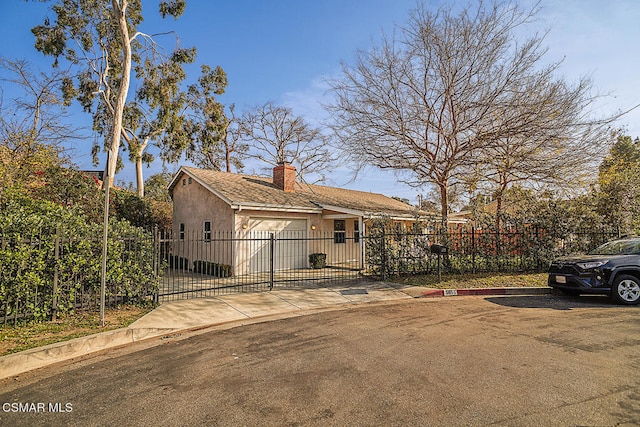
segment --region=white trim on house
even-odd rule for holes
[[[329,210],[337,212],[341,212],[341,214],[335,214],[323,215],[323,219],[349,219],[357,217],[368,218],[376,218],[387,217],[393,220],[412,220],[417,218],[410,215],[403,216],[399,215],[388,215],[384,213],[377,212],[367,212],[358,210],[335,206],[329,205],[321,205],[325,210]]]
[[[310,213],[315,214],[322,213],[322,208],[296,207],[285,207],[281,205],[271,204],[264,204],[254,203],[250,204],[244,203],[235,203],[237,204],[230,203],[231,208],[240,212],[243,210],[251,210],[270,211],[287,212],[306,213]]]
[[[346,217],[343,214],[351,215],[345,218],[353,217],[362,217],[365,213],[361,211],[353,209],[341,207],[329,205],[321,205],[324,210],[329,210],[341,213],[340,218],[334,218],[337,219],[342,219]],[[329,219],[333,219],[334,213],[329,215],[325,215],[322,217]]]

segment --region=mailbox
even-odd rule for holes
[[[446,246],[438,244],[434,244],[430,246],[431,253],[438,254],[446,254],[448,253],[448,249]]]

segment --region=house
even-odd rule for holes
[[[410,226],[424,213],[412,206],[380,194],[296,182],[296,168],[286,163],[274,167],[272,178],[243,175],[181,166],[169,186],[169,192],[173,201],[173,234],[178,237],[171,254],[187,259],[190,263],[197,259],[232,267],[235,275],[275,269],[309,268],[309,253],[326,253],[328,264],[349,263],[363,266],[364,244],[360,237],[375,218],[384,217]],[[270,239],[278,239],[278,248],[271,247]]]

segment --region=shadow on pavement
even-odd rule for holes
[[[624,307],[611,303],[606,296],[594,295],[586,295],[577,297],[546,295],[533,295],[529,296],[518,296],[492,297],[484,298],[488,301],[498,305],[517,308],[545,308],[557,310],[568,310],[580,308],[593,308],[614,309]]]

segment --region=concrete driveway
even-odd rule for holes
[[[454,297],[443,299],[406,299],[342,307],[338,310],[240,326],[232,324],[158,338],[162,343],[146,341],[33,372],[0,383],[0,425],[395,425],[511,425],[515,426],[566,425],[640,425],[640,313],[638,307],[617,307],[598,297],[568,298],[546,295],[542,296]],[[44,411],[14,412],[30,403],[44,403]]]

